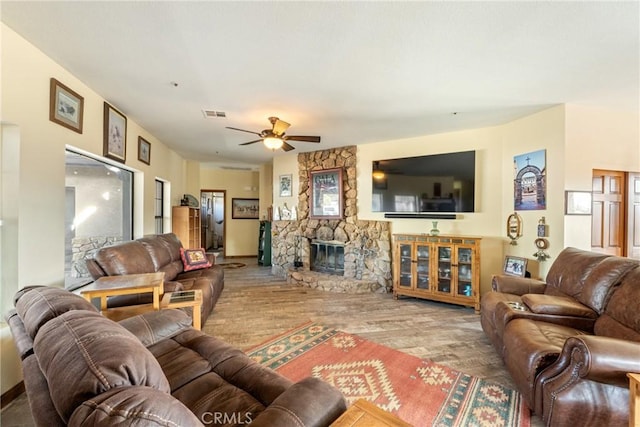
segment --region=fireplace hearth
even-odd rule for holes
[[[345,248],[344,243],[336,241],[326,241],[315,239],[310,240],[310,270],[335,275],[343,275],[344,273]]]

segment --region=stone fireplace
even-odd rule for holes
[[[298,220],[276,221],[272,222],[272,273],[287,279],[288,283],[293,283],[303,286],[338,292],[360,293],[365,292],[380,292],[385,293],[391,291],[391,241],[389,221],[366,221],[357,219],[356,157],[356,146],[351,146],[334,149],[298,154],[299,183],[298,206]],[[343,168],[344,219],[309,219],[309,171],[336,168]],[[318,259],[318,250],[323,258],[322,271],[317,271],[316,266],[312,266]],[[326,268],[332,261],[334,265],[333,275]],[[342,262],[336,264],[336,258]]]

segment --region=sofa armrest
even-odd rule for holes
[[[84,402],[76,408],[69,420],[69,425],[80,426],[112,426],[117,425],[122,426],[126,425],[200,427],[204,424],[183,404],[171,395],[149,387],[139,386],[132,386],[128,387],[117,387],[94,397]]]
[[[640,372],[640,343],[607,337],[586,335],[584,336],[572,337],[567,340],[563,349],[563,354],[571,355],[571,363],[576,364],[578,376],[584,379],[628,388],[628,379],[626,374],[630,372]]]
[[[626,374],[630,372],[640,372],[640,343],[628,341],[608,337],[589,335],[581,335],[568,338],[565,343],[558,359],[551,365],[540,373],[536,379],[534,411],[539,414],[550,412],[544,406],[548,407],[556,394],[560,392],[567,393],[573,388],[579,388],[581,383],[591,381],[606,386],[618,387],[624,389],[628,389],[628,379]]]
[[[118,323],[137,337],[146,348],[164,339],[170,338],[178,334],[183,331],[191,328],[192,320],[183,310],[173,309],[165,309],[158,311],[151,311],[122,320]]]
[[[492,275],[492,287],[493,291],[518,295],[531,294],[533,293],[538,294],[543,294],[546,288],[546,283],[540,280],[515,276],[503,275]]]
[[[270,427],[274,426],[283,427],[296,427],[302,425],[306,427],[327,426],[339,417],[346,409],[346,401],[341,392],[329,384],[317,378],[308,377],[291,386],[285,391],[251,422],[251,427]]]

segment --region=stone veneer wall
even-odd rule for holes
[[[91,277],[91,276],[86,266],[86,260],[94,257],[95,253],[100,249],[107,246],[112,246],[118,243],[122,242],[122,236],[96,236],[92,237],[73,238],[72,242],[72,259],[70,269],[69,276],[75,278],[80,278]]]
[[[350,146],[333,149],[298,154],[299,183],[298,208],[298,219],[290,221],[273,221],[272,226],[272,273],[297,283],[329,290],[345,292],[389,292],[391,288],[391,244],[390,223],[386,221],[361,221],[357,219],[356,146]],[[343,167],[344,219],[309,219],[309,171]],[[310,239],[335,240],[345,244],[345,271],[343,277],[309,271]],[[296,254],[302,263],[302,267],[294,268]]]

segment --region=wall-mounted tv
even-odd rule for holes
[[[451,212],[473,212],[475,205],[475,151],[460,152],[381,160],[372,161],[372,212]]]

